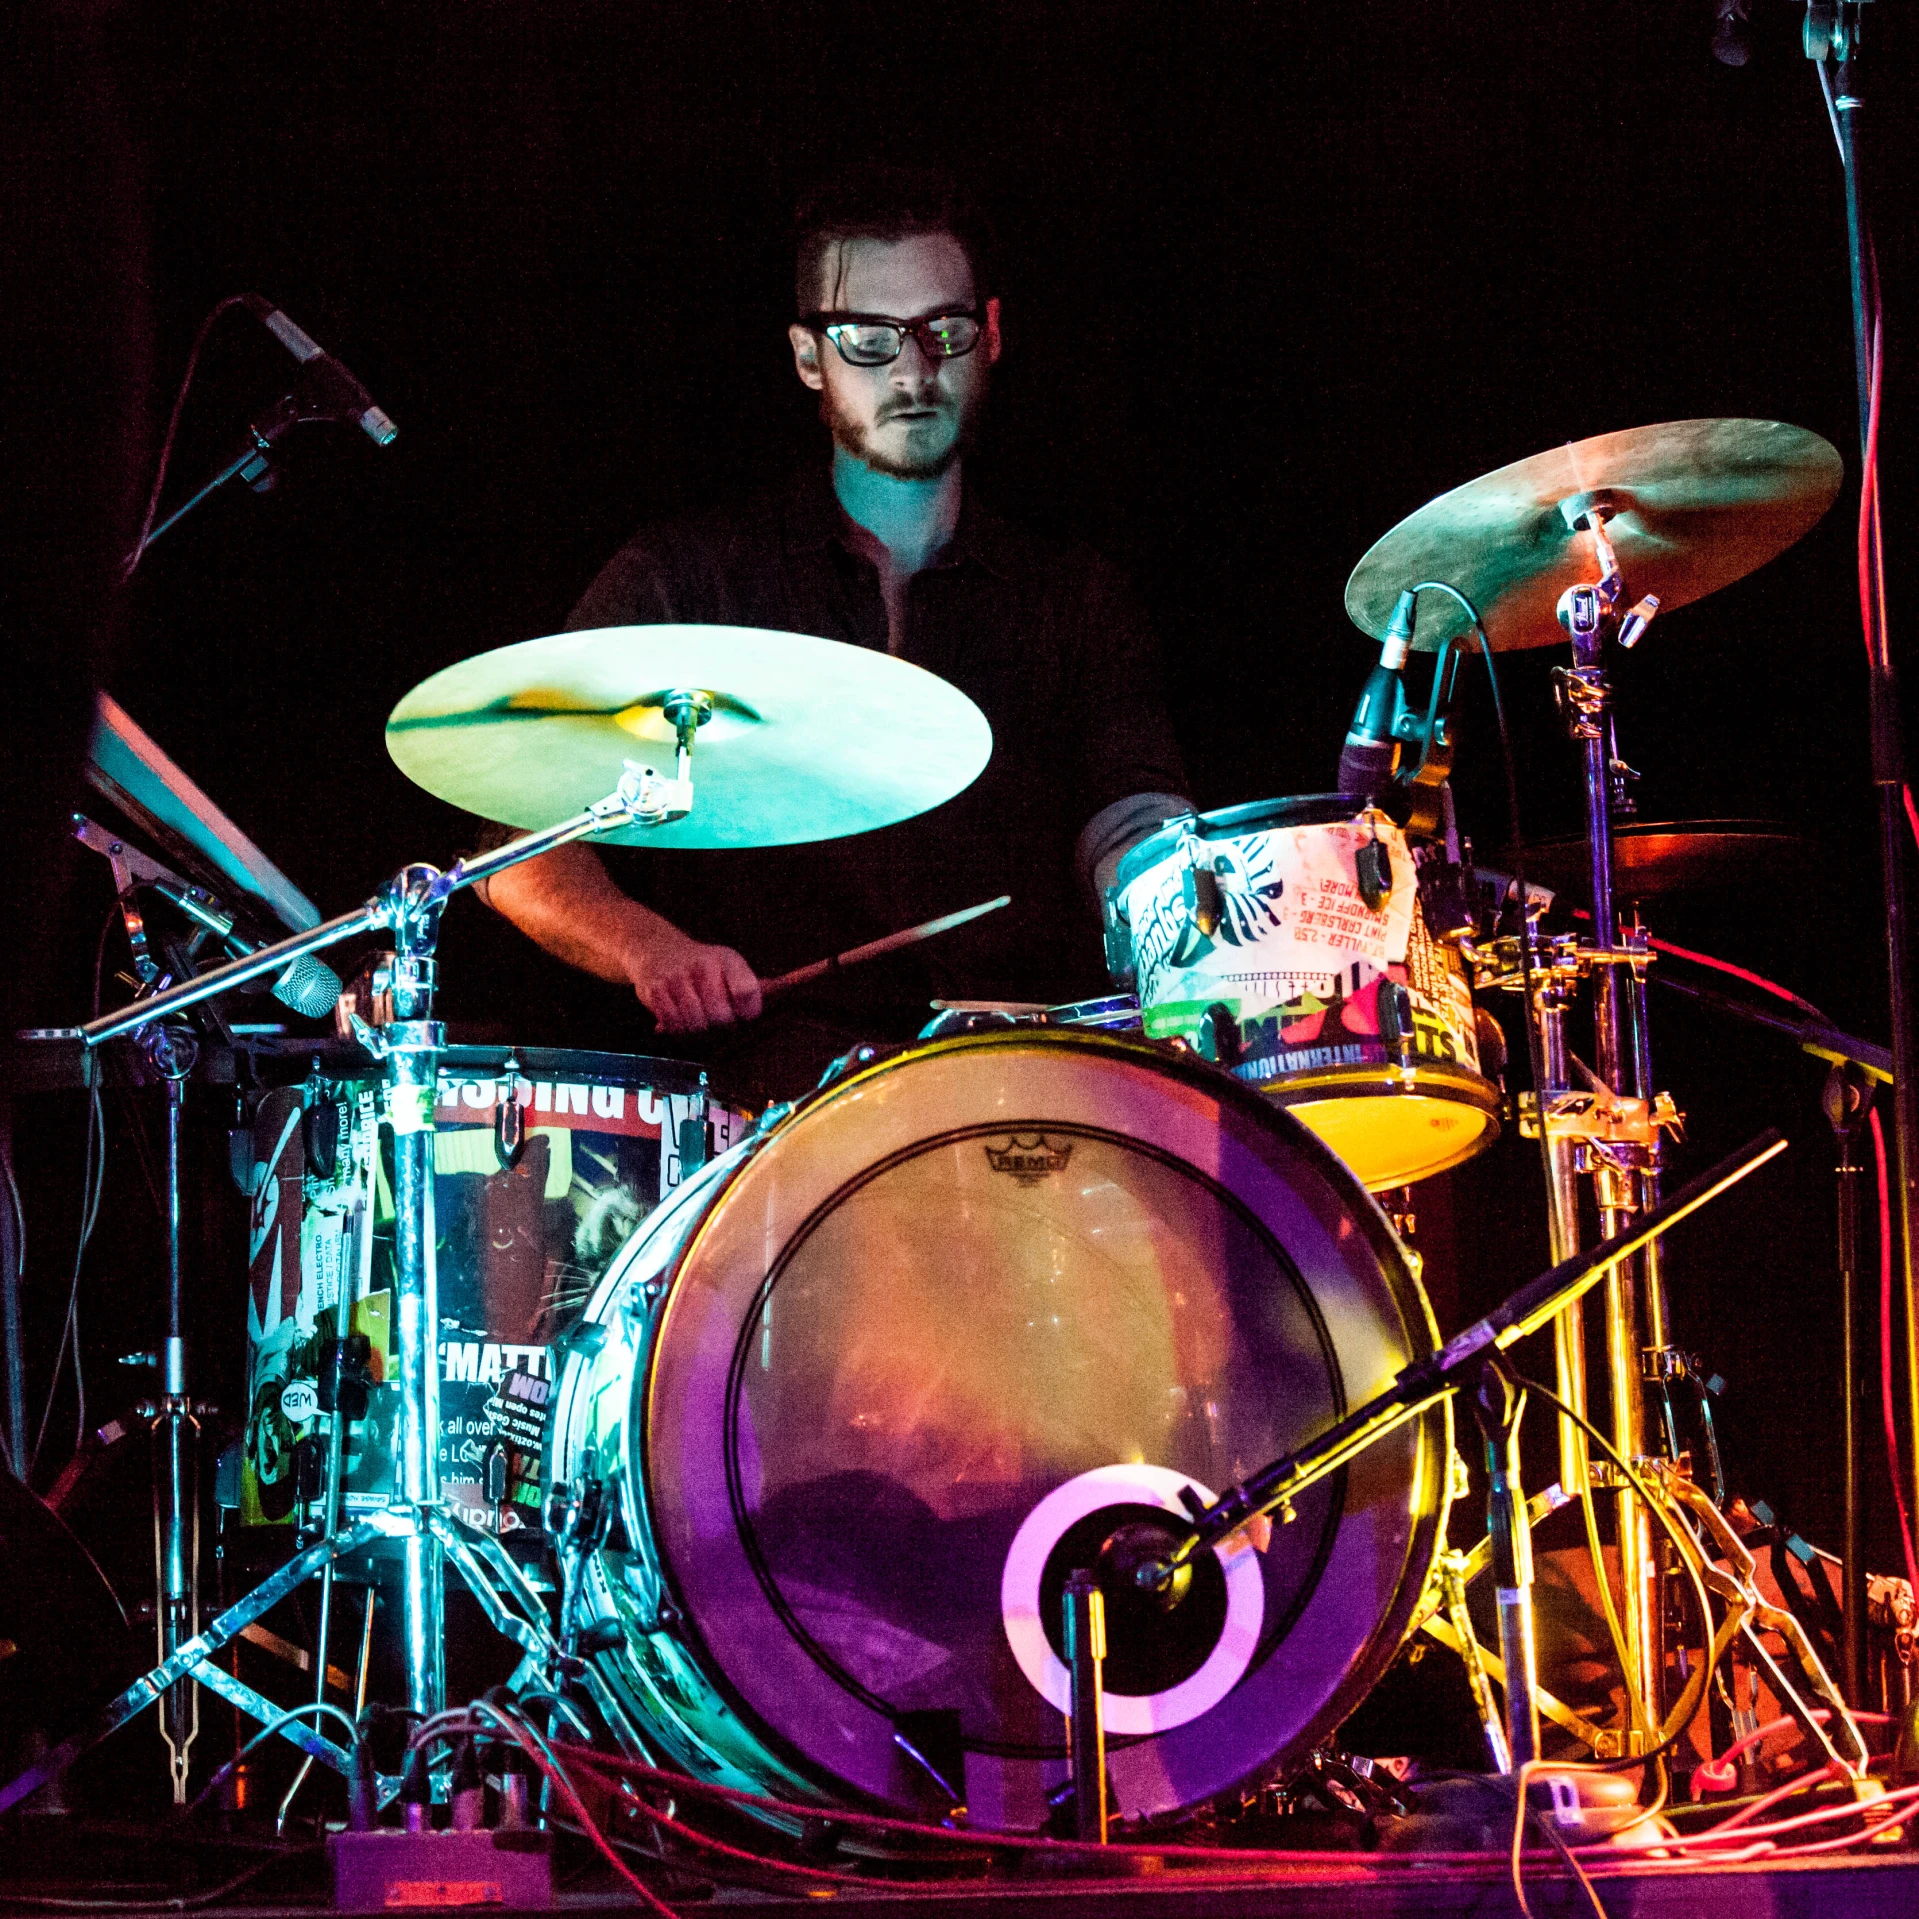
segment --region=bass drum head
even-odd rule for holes
[[[1315,1435],[1436,1344],[1429,1312],[1392,1233],[1352,1174],[1290,1117],[1205,1065],[1108,1035],[1026,1031],[940,1042],[866,1068],[820,1094],[739,1167],[685,1243],[658,1319],[625,1453],[644,1483],[628,1487],[680,1614],[679,1640],[782,1767],[834,1794],[924,1811],[929,1783],[907,1746],[963,1749],[963,1794],[976,1824],[1033,1830],[1068,1771],[1058,1692],[1058,1585],[1116,1526],[1220,1489]],[[1204,1565],[1170,1624],[1109,1618],[1108,1749],[1119,1817],[1167,1815],[1307,1750],[1355,1705],[1399,1644],[1432,1557],[1446,1499],[1449,1416],[1435,1409],[1296,1501],[1296,1518]]]

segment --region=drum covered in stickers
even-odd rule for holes
[[[1373,1191],[1403,1185],[1447,1169],[1489,1144],[1498,1132],[1499,1089],[1481,1070],[1471,983],[1458,950],[1432,937],[1421,909],[1415,852],[1394,820],[1337,794],[1267,801],[1172,821],[1126,854],[1108,901],[1122,959],[1115,975],[1133,979],[1147,1036],[1180,1041],[1297,1113]],[[1362,886],[1362,857],[1383,885]]]
[[[497,1533],[538,1526],[537,1475],[554,1343],[574,1321],[607,1265],[653,1208],[714,1151],[730,1146],[735,1119],[708,1103],[702,1074],[679,1062],[611,1053],[458,1046],[443,1053],[436,1109],[433,1192],[441,1427],[438,1464],[442,1495],[461,1518]],[[247,1411],[242,1453],[240,1518],[246,1523],[310,1523],[323,1495],[329,1410],[319,1388],[345,1294],[352,1361],[365,1389],[349,1406],[343,1510],[349,1515],[386,1505],[398,1485],[392,1448],[397,1392],[389,1376],[393,1270],[392,1133],[384,1118],[384,1083],[354,1050],[326,1048],[303,1082],[266,1091],[253,1111]]]

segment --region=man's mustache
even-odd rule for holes
[[[883,424],[906,413],[926,413],[945,414],[953,411],[953,403],[944,399],[936,398],[925,400],[903,399],[883,404],[876,411],[874,417],[876,425]]]

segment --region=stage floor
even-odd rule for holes
[[[1505,1859],[1345,1853],[1300,1854],[1295,1861],[1235,1875],[1228,1851],[1219,1865],[1143,1871],[1126,1880],[1091,1880],[1053,1870],[951,1885],[826,1887],[797,1896],[730,1887],[673,1889],[669,1904],[680,1914],[722,1910],[772,1919],[796,1919],[827,1906],[849,1916],[919,1912],[933,1919],[1263,1919],[1276,1914],[1291,1919],[1499,1919],[1518,1912]],[[208,1919],[279,1919],[334,1910],[325,1850],[217,1835],[188,1837],[153,1826],[40,1817],[0,1824],[0,1909],[10,1912],[193,1913]],[[1919,1854],[1904,1852],[1872,1858],[1833,1858],[1681,1869],[1650,1863],[1596,1877],[1599,1896],[1612,1919],[1906,1919],[1919,1911]],[[555,1910],[584,1918],[643,1909],[584,1846],[564,1845],[556,1860]],[[1528,1852],[1527,1900],[1538,1919],[1591,1913],[1587,1898],[1548,1854]],[[520,1909],[489,1904],[494,1915]]]

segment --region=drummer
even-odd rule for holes
[[[891,652],[946,679],[978,704],[994,731],[992,762],[970,789],[928,815],[873,833],[763,851],[612,853],[572,844],[496,877],[488,902],[549,952],[602,979],[630,985],[665,1035],[682,1035],[742,1097],[792,1096],[854,1040],[911,1037],[936,997],[1056,1002],[1106,991],[1094,899],[1127,846],[1186,805],[1182,759],[1164,707],[1155,637],[1127,582],[1101,557],[994,516],[965,479],[1003,343],[996,257],[988,222],[962,188],[940,177],[868,169],[833,182],[802,206],[795,231],[796,317],[788,330],[797,377],[815,395],[830,444],[793,474],[728,506],[641,530],[603,568],[571,615],[572,630],[658,622],[718,623],[806,633]],[[761,1020],[760,978],[1004,892],[1014,904],[948,936],[801,992]],[[797,784],[789,804],[803,815],[817,802]],[[849,736],[835,749],[856,758],[862,742]]]

